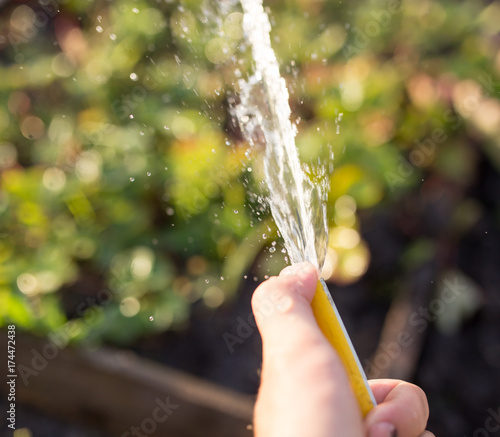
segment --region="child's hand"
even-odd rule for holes
[[[318,280],[315,268],[308,262],[284,268],[279,277],[272,277],[257,288],[252,301],[253,309],[263,341],[263,357],[262,380],[255,409],[255,437],[384,437],[433,437],[432,433],[425,431],[429,411],[425,393],[416,386],[402,381],[392,380],[373,380],[370,384],[378,404],[363,420],[343,366],[338,356],[321,332],[314,318],[310,305]]]

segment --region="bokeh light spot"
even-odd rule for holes
[[[17,161],[17,151],[13,144],[9,143],[0,143],[0,169],[3,169],[14,166]]]
[[[206,306],[212,308],[216,308],[220,306],[224,301],[225,296],[223,291],[219,288],[214,286],[210,286],[212,287],[207,288],[203,294],[203,300]]]
[[[208,60],[214,64],[220,64],[225,62],[228,60],[232,53],[230,45],[228,41],[222,38],[213,38],[206,44],[205,51],[206,56]]]
[[[28,139],[36,140],[42,138],[45,132],[45,125],[43,121],[39,118],[34,116],[27,116],[21,123],[21,132],[24,137]]]
[[[17,285],[20,291],[24,294],[29,296],[37,293],[38,289],[38,280],[33,274],[29,273],[23,273],[17,277]]]
[[[138,248],[134,251],[130,269],[133,276],[137,279],[143,280],[149,277],[151,273],[153,267],[154,261],[154,252],[150,249],[146,247]]]
[[[119,309],[123,316],[128,317],[132,317],[138,314],[139,311],[141,306],[139,301],[136,298],[132,297],[126,297],[121,301]]]
[[[59,192],[64,186],[66,182],[66,176],[64,172],[60,169],[56,167],[50,167],[45,170],[42,178],[43,184],[48,190],[55,192]]]

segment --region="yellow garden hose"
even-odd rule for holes
[[[373,394],[368,384],[365,374],[340,316],[327,287],[323,279],[320,279],[317,284],[316,291],[311,304],[314,315],[320,328],[328,340],[339,355],[346,369],[351,385],[356,397],[362,413],[363,418],[376,404]]]

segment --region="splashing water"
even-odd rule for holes
[[[325,171],[321,172],[319,180],[313,183],[305,173],[300,161],[295,143],[296,127],[290,120],[291,112],[288,93],[285,81],[280,75],[279,66],[270,41],[271,24],[262,4],[262,0],[241,0],[244,13],[243,25],[246,41],[251,45],[254,62],[254,74],[246,81],[240,81],[240,102],[233,111],[247,140],[252,145],[263,145],[265,149],[264,156],[264,170],[268,191],[268,200],[273,217],[284,240],[286,248],[293,264],[306,260],[311,262],[321,271],[326,253],[328,230],[326,208],[326,202],[328,190],[328,178]]]

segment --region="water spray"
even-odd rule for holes
[[[252,49],[255,73],[248,80],[240,82],[240,104],[234,108],[234,113],[247,140],[252,144],[259,142],[264,145],[264,169],[268,193],[268,202],[292,263],[298,263],[308,259],[321,272],[326,253],[328,237],[328,225],[325,200],[329,189],[329,179],[325,171],[315,186],[306,176],[301,165],[295,143],[296,128],[290,121],[291,112],[286,84],[279,71],[279,67],[270,39],[271,24],[260,0],[241,0],[244,13],[243,25],[246,39]],[[376,404],[375,400],[358,357],[324,280],[320,278],[311,306],[318,324],[323,333],[342,360],[361,411],[364,417]]]

